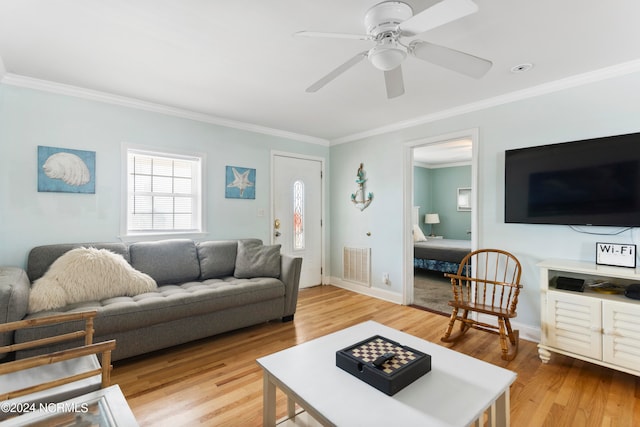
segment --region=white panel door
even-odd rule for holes
[[[603,327],[604,331],[603,342],[603,361],[636,370],[640,367],[640,304],[622,303],[602,300],[603,314]]]
[[[281,252],[303,258],[300,284],[301,288],[322,284],[322,161],[291,157],[284,155],[273,155],[273,222],[272,226],[273,236],[273,243],[282,245]]]
[[[549,322],[548,335],[549,346],[599,360],[602,358],[601,308],[600,299],[565,293],[549,291],[547,295],[547,321]]]

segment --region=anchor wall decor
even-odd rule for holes
[[[363,164],[361,163],[357,171],[357,178],[355,182],[359,185],[355,193],[351,194],[351,201],[356,207],[362,211],[368,207],[371,203],[373,199],[373,193],[369,192],[365,198],[365,183],[367,180],[365,177],[365,173],[363,169]]]

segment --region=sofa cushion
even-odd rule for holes
[[[279,278],[280,274],[281,261],[280,256],[281,244],[266,246],[259,242],[252,240],[239,240],[235,267],[234,276],[238,278],[269,277]]]
[[[159,284],[179,283],[189,281],[197,280],[200,276],[200,267],[195,242],[188,239],[171,239],[169,240],[142,242],[132,243],[129,248],[131,263],[134,268],[149,275]]]
[[[70,304],[62,308],[30,314],[26,319],[66,313],[96,310],[98,314],[94,321],[96,336],[102,336],[146,327],[232,308],[248,306],[265,302],[281,304],[285,293],[285,286],[279,279],[269,278],[239,279],[232,277],[222,279],[211,279],[201,282],[193,281],[175,285],[171,284],[159,286],[156,291],[131,297],[127,296],[110,298],[100,301],[93,301]],[[78,328],[78,324],[71,322],[66,324],[23,329],[16,332],[15,341],[20,342],[53,334],[65,333]]]
[[[2,267],[0,270],[0,323],[5,323],[22,320],[27,312],[28,302],[28,296],[30,292],[30,283],[25,271],[18,267]],[[8,332],[0,333],[0,347],[13,344],[13,332]],[[10,356],[8,353],[0,353],[0,362],[4,359]]]
[[[96,300],[120,296],[133,296],[153,291],[157,288],[156,282],[149,276],[136,270],[121,256],[105,249],[87,248],[76,248],[67,252],[56,260],[44,275],[33,283],[29,298],[28,312],[41,311],[64,306],[73,303]]]
[[[105,243],[58,244],[46,245],[34,247],[29,253],[27,264],[27,275],[32,283],[44,275],[52,263],[58,258],[70,250],[81,247],[94,247],[98,249],[106,249],[112,252],[122,255],[124,259],[128,262],[130,261],[128,246],[123,243],[115,243],[103,242]]]
[[[237,240],[231,240],[229,241],[207,241],[197,243],[197,250],[201,274],[200,279],[203,280],[228,276],[233,276],[237,251]]]

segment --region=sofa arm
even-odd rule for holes
[[[15,267],[0,267],[0,323],[6,323],[21,320],[26,316],[27,312],[30,287],[30,282],[26,273],[23,269]],[[13,332],[8,332],[4,333],[0,333],[0,346],[10,345],[13,344]],[[0,353],[0,359],[3,359],[6,355]]]
[[[285,286],[285,307],[283,315],[283,321],[292,320],[296,310],[302,261],[302,257],[294,257],[282,254],[281,257],[281,271],[280,278]]]

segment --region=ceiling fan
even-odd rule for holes
[[[420,59],[474,78],[480,78],[492,67],[492,61],[418,39],[404,41],[409,38],[476,12],[479,7],[471,0],[444,0],[415,15],[409,5],[402,2],[388,1],[377,4],[368,10],[364,18],[366,30],[365,35],[303,31],[295,33],[294,36],[339,38],[365,40],[376,42],[374,47],[359,53],[335,69],[306,89],[306,92],[315,92],[367,57],[374,67],[384,72],[387,95],[389,99],[402,95],[404,91],[404,85],[401,64],[408,54]]]

